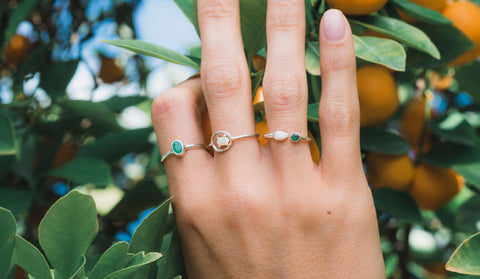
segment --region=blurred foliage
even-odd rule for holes
[[[140,212],[159,205],[168,198],[168,187],[152,128],[126,129],[119,124],[118,117],[127,107],[147,108],[152,101],[144,95],[147,74],[150,70],[145,63],[145,55],[197,69],[201,62],[200,48],[193,48],[189,54],[179,54],[163,47],[136,40],[132,12],[140,2],[134,0],[90,1],[86,0],[54,1],[25,0],[1,2],[0,7],[1,85],[0,92],[10,93],[11,98],[0,102],[0,206],[7,209],[0,209],[0,278],[9,278],[27,272],[36,278],[51,278],[50,268],[54,269],[55,278],[171,278],[184,273],[180,246],[168,201],[153,211]],[[358,80],[362,117],[381,112],[387,106],[393,107],[393,111],[381,116],[381,122],[361,127],[361,147],[377,211],[386,269],[388,278],[471,278],[479,274],[478,235],[467,238],[480,230],[480,136],[480,82],[478,78],[480,63],[475,57],[463,65],[451,65],[453,59],[480,46],[456,21],[431,8],[420,5],[421,1],[389,0],[384,7],[372,14],[348,17],[353,30],[358,69],[373,64],[374,85],[365,85],[363,78]],[[80,65],[85,65],[81,50],[95,38],[96,29],[101,22],[113,22],[114,32],[105,42],[136,52],[123,61],[98,50],[99,71],[89,69],[94,79],[94,90],[106,82],[120,88],[130,83],[138,84],[139,92],[135,96],[115,97],[101,102],[70,100],[66,89]],[[266,54],[265,17],[267,0],[241,0],[242,33],[246,57],[252,75],[252,99],[261,100],[255,102],[256,120],[263,120],[263,98],[255,98],[262,84]],[[307,19],[306,42],[306,69],[309,88],[308,118],[311,135],[320,143],[318,127],[318,104],[321,94],[318,29],[323,12],[335,4],[335,0],[305,0]],[[196,0],[173,0],[198,31]],[[79,230],[69,237],[78,241],[55,246],[51,242],[61,242],[70,233],[65,230],[69,224]],[[394,78],[394,89],[384,90],[388,85],[382,75]],[[17,32],[20,24],[32,27],[28,35]],[[66,248],[76,251],[68,261],[58,255],[65,254]],[[92,198],[71,189],[92,195],[97,205],[95,210]],[[36,90],[25,90],[34,80]],[[470,23],[480,26],[480,16]],[[375,158],[383,158],[381,163],[374,163]],[[96,209],[101,213],[97,223]],[[79,216],[79,211],[89,215]]]

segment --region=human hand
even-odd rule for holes
[[[319,111],[322,153],[319,166],[312,162],[308,143],[270,140],[265,148],[253,137],[234,140],[230,150],[212,155],[201,148],[189,149],[183,157],[169,156],[164,162],[167,173],[175,216],[182,243],[187,271],[190,278],[385,278],[384,269],[373,199],[363,171],[359,142],[359,108],[356,85],[355,58],[350,26],[339,10],[329,10],[324,15],[320,29],[320,46],[322,78],[322,94]],[[201,78],[191,79],[157,97],[152,107],[152,119],[162,154],[170,151],[172,142],[177,139],[186,144],[210,144],[203,141],[201,114],[207,107],[213,131],[228,131],[232,136],[255,135],[255,124],[251,98],[250,79],[241,39],[238,0],[198,0],[198,13],[202,44]],[[304,61],[305,53],[305,13],[303,0],[269,0],[267,18],[268,59],[263,83],[266,117],[270,133],[278,130],[307,136],[307,86]]]

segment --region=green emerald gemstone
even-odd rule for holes
[[[184,147],[182,142],[179,140],[174,140],[172,143],[172,152],[176,155],[182,155],[184,151]]]
[[[301,136],[297,133],[293,133],[291,136],[291,140],[294,142],[298,142],[301,138]]]

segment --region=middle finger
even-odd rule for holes
[[[204,92],[213,131],[227,131],[234,137],[244,135],[251,135],[255,133],[254,125],[253,110],[251,103],[251,93],[249,73],[244,53],[240,27],[239,0],[198,0],[198,16],[200,32],[202,39],[202,58],[201,75],[203,82]],[[246,151],[251,152],[256,146],[258,149],[258,142],[252,138],[236,141],[227,153],[236,153],[235,158]]]

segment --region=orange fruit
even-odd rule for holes
[[[434,10],[438,12],[440,12],[445,8],[447,4],[447,0],[408,0],[420,6]],[[411,23],[415,23],[419,21],[417,19],[412,17],[400,10],[397,10],[401,19],[405,21]]]
[[[429,78],[430,83],[433,89],[438,90],[445,90],[449,88],[452,84],[454,80],[454,73],[453,71],[441,76],[441,74],[437,72],[432,72]]]
[[[367,65],[357,70],[357,84],[360,107],[360,123],[362,127],[375,125],[383,122],[389,119],[396,111],[398,109],[399,103],[397,88],[394,78],[391,72],[384,67],[375,65]]]
[[[268,142],[268,140],[263,138],[263,134],[267,133],[269,132],[266,119],[265,119],[257,123],[256,124],[256,133],[261,134],[258,138],[259,142],[263,145],[261,146],[266,146]],[[313,140],[309,143],[310,153],[313,161],[317,164],[319,163],[320,159],[320,151],[317,145],[313,136],[309,130],[308,134],[308,138],[309,137]]]
[[[256,104],[264,102],[263,88],[261,85],[257,90],[255,97],[253,101],[253,105],[255,106]]]
[[[7,64],[11,67],[16,67],[26,59],[29,53],[30,43],[28,38],[18,34],[14,34],[9,41],[6,46],[4,52],[5,59]]]
[[[411,143],[416,144],[420,141],[425,124],[425,114],[426,100],[423,95],[412,100],[406,107],[402,115],[400,122],[400,131],[404,138]]]
[[[327,0],[327,3],[334,8],[341,10],[344,14],[357,16],[360,15],[367,15],[377,11],[380,9],[386,4],[388,0]]]
[[[478,22],[480,18],[480,7],[472,1],[456,1],[448,4],[445,8],[442,13],[445,17],[451,20],[454,26],[464,33],[464,35],[470,39],[476,46],[474,49],[468,51],[449,62],[449,65],[454,66],[459,66],[475,60],[480,56],[480,25]]]
[[[259,71],[265,70],[266,66],[266,59],[263,57],[259,55],[254,55],[252,58],[252,62],[253,68],[254,68],[256,72],[261,72]]]
[[[105,83],[111,84],[115,82],[120,81],[124,78],[124,71],[113,58],[112,58],[101,56],[101,65],[100,70],[98,75],[101,80]]]
[[[413,180],[415,169],[412,161],[408,154],[400,155],[393,155],[370,152],[366,157],[366,167],[369,183],[375,189],[387,187],[400,191],[401,190],[407,190],[410,184]]]
[[[464,186],[463,178],[452,169],[433,166],[426,164],[421,164],[417,167],[412,185],[409,192],[420,208],[431,210],[437,210],[449,202]]]

